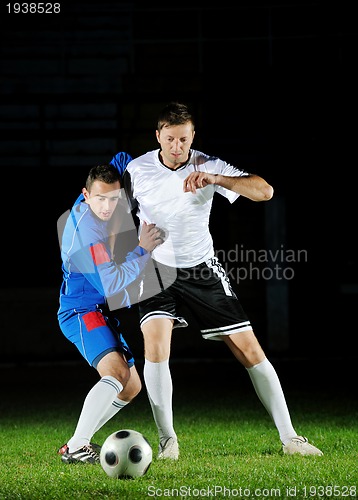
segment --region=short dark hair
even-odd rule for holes
[[[180,125],[190,122],[194,129],[195,125],[193,116],[187,105],[183,103],[172,101],[164,107],[161,111],[158,116],[157,125],[157,130],[160,131],[164,127],[168,127]]]
[[[87,177],[85,185],[87,191],[90,191],[92,186],[95,181],[99,181],[103,182],[107,184],[113,184],[116,182],[121,182],[121,177],[119,172],[116,167],[111,164],[103,164],[92,167]]]

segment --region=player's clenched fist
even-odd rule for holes
[[[159,227],[158,229],[154,223],[148,224],[145,222],[143,222],[142,230],[141,231],[139,245],[147,251],[150,252],[154,250],[158,245],[162,244],[164,240],[163,232]]]
[[[196,193],[196,189],[205,187],[210,184],[215,184],[217,177],[216,175],[205,172],[201,172],[195,171],[190,174],[184,181],[184,185],[183,186],[184,192],[189,192]]]

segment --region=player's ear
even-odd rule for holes
[[[85,200],[88,200],[89,198],[89,193],[86,188],[83,188],[82,191],[83,197],[84,195]]]
[[[160,134],[158,130],[156,130],[156,137],[159,144],[160,142]]]

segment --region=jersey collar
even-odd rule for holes
[[[189,150],[189,153],[187,161],[182,165],[181,166],[176,168],[177,169],[172,169],[166,166],[163,162],[161,158],[161,154],[160,154],[162,150],[160,149],[159,148],[158,154],[158,158],[161,165],[165,167],[165,168],[174,172],[184,168],[187,166],[190,160],[192,152],[193,151]]]

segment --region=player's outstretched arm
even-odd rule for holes
[[[226,176],[219,174],[212,174],[205,172],[196,171],[191,173],[184,181],[184,191],[189,192],[196,193],[196,189],[202,188],[210,184],[215,184],[235,192],[253,201],[266,201],[271,199],[273,195],[273,187],[266,182],[262,177],[252,174],[241,176]]]

